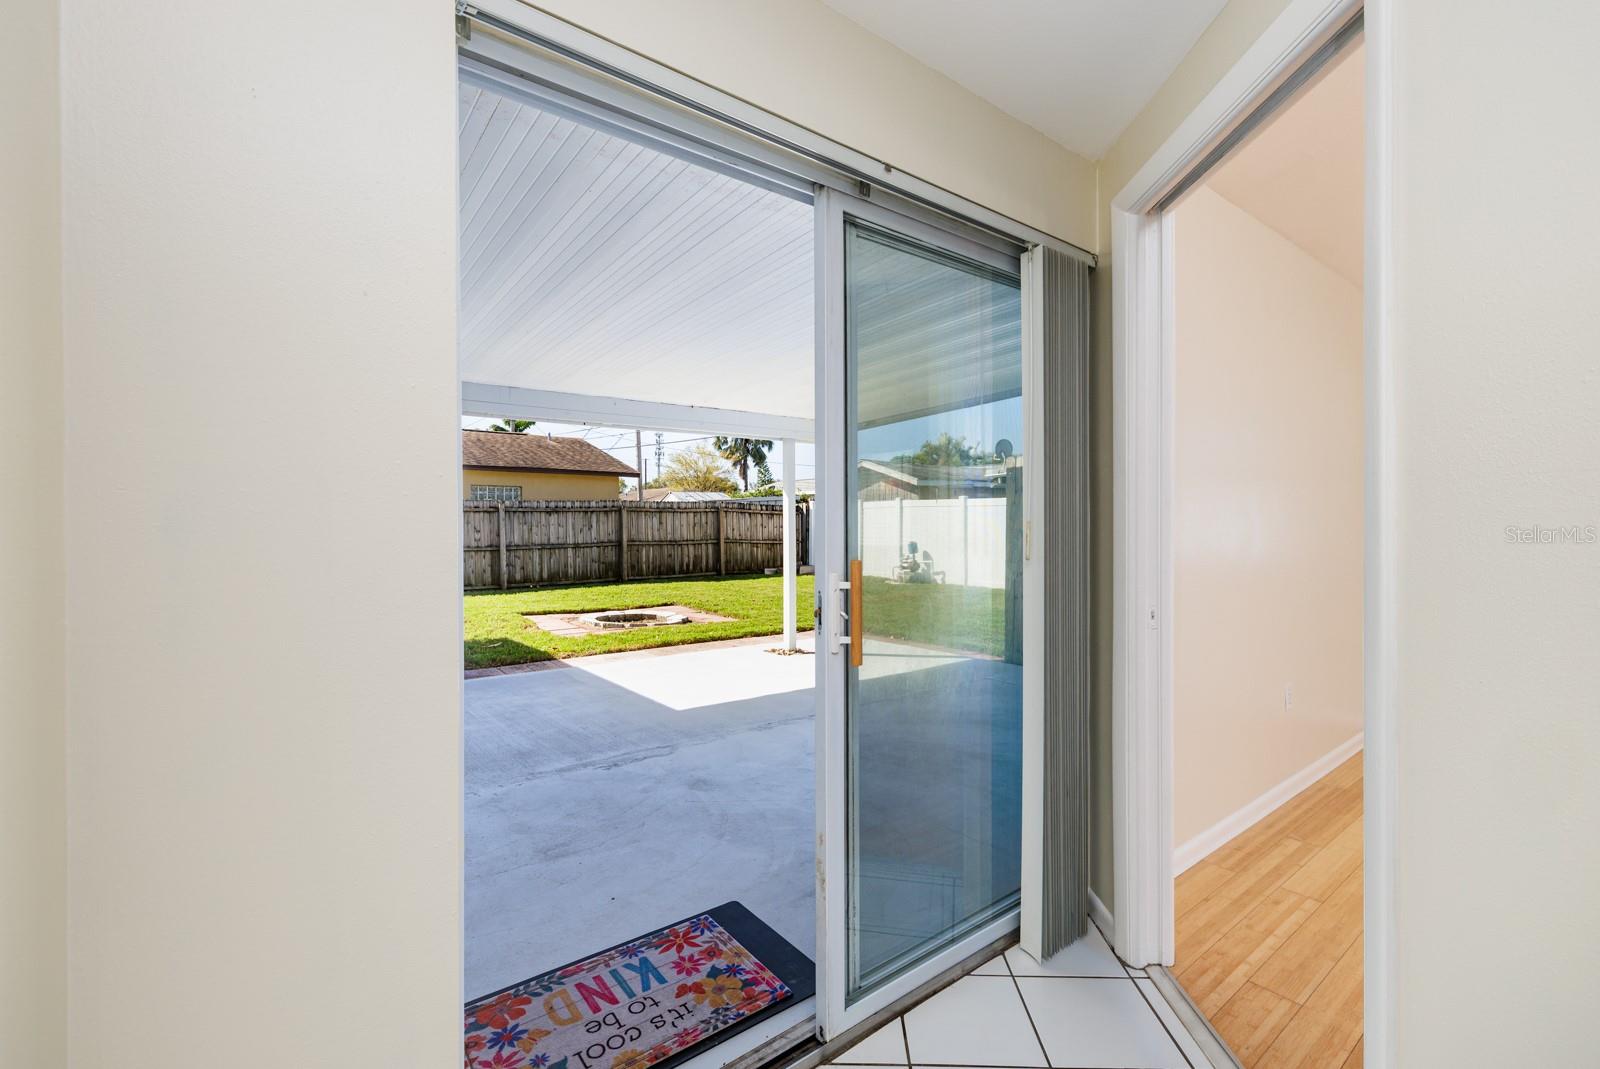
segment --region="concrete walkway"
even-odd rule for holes
[[[814,657],[768,654],[782,638],[767,638],[580,658],[536,671],[471,678],[465,682],[466,997],[489,992],[724,901],[738,899],[804,952],[814,955]]]

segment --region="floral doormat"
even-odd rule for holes
[[[814,964],[736,901],[730,902],[558,969],[543,973],[465,1004],[465,1069],[641,1069],[666,1066],[731,1036],[774,1007],[808,998],[814,991]]]

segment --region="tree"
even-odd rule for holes
[[[534,420],[504,419],[499,422],[491,425],[488,430],[496,432],[513,433],[524,433],[536,425]]]
[[[749,469],[752,464],[760,467],[765,465],[768,452],[774,445],[773,440],[766,440],[718,436],[715,440],[716,452],[736,468],[744,490],[749,490]]]
[[[738,485],[729,476],[724,464],[724,457],[715,449],[703,443],[675,453],[667,460],[660,480],[663,485],[674,490],[695,491],[715,491],[730,493],[738,489]]]
[[[969,466],[982,463],[985,459],[977,448],[968,444],[964,436],[953,436],[948,432],[941,432],[938,438],[926,441],[912,454],[904,459],[909,464],[942,467],[954,467]]]
[[[758,490],[775,485],[776,481],[770,468],[765,460],[758,463],[757,470],[757,488]]]

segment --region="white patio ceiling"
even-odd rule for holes
[[[752,182],[722,161],[655,129],[495,71],[466,65],[460,83],[460,356],[464,413],[628,427],[811,439],[815,332],[812,206],[803,192]],[[857,422],[868,426],[1020,394],[1018,289],[996,285],[986,272],[953,269],[949,257],[922,258],[869,243],[857,246],[849,269],[861,373],[853,399]]]
[[[814,346],[812,208],[792,195],[762,188],[596,125],[539,98],[515,98],[492,83],[464,76],[460,85],[460,358],[463,383],[541,391],[538,396],[607,399],[621,425],[648,425],[638,414],[652,405],[690,405],[811,420]],[[473,386],[467,400],[498,393]]]

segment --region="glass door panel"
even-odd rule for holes
[[[849,639],[844,700],[846,1004],[851,1004],[1016,907],[1020,878],[1022,691],[1022,340],[1020,291],[1017,273],[847,214],[843,218],[844,549],[849,561]]]

